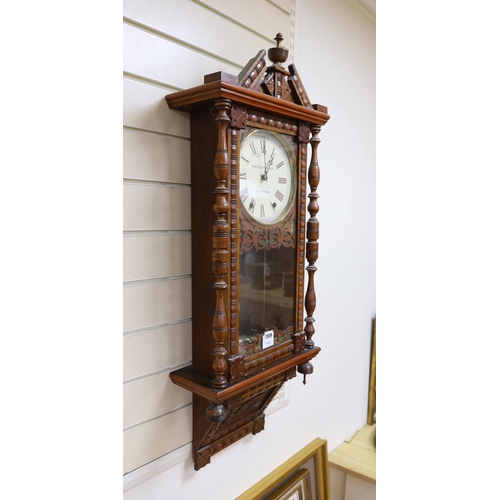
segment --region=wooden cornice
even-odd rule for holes
[[[167,95],[166,100],[171,109],[190,112],[198,108],[210,106],[214,99],[224,98],[229,99],[233,102],[247,107],[280,115],[317,125],[324,125],[330,118],[324,105],[313,105],[313,109],[267,95],[220,79],[196,87]],[[222,78],[227,75],[221,74]]]

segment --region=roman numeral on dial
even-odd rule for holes
[[[284,195],[278,190],[277,189],[275,196],[280,202],[282,202],[284,198]]]
[[[248,187],[245,187],[240,193],[240,197],[243,203],[244,202],[245,202],[249,194],[249,190]]]

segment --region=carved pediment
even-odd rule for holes
[[[288,49],[279,45],[283,39],[281,33],[278,33],[275,38],[277,46],[268,50],[268,57],[273,64],[269,66],[266,65],[265,50],[261,50],[254,58],[250,59],[238,76],[238,84],[242,87],[250,89],[287,101],[313,109],[312,106],[297,70],[294,64],[290,64],[287,69],[282,65],[286,60],[288,56]]]

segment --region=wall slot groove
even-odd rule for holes
[[[285,14],[289,16],[290,16],[290,12],[283,8],[282,7],[271,0],[267,0],[267,2]]]
[[[145,333],[146,333],[160,329],[173,327],[185,323],[192,322],[192,318],[190,317],[181,319],[154,325],[150,325],[146,327],[142,327],[137,329],[129,330],[124,332],[124,338]]]
[[[155,86],[167,90],[174,92],[179,91],[184,89],[156,80],[152,79],[132,73],[125,71],[123,73],[124,78],[128,78],[128,79]]]
[[[163,138],[174,139],[182,141],[191,142],[189,137],[180,136],[171,134],[158,132],[140,128],[124,125],[123,127],[124,131],[134,133],[138,133],[138,134],[154,136]]]
[[[187,403],[183,404],[169,410],[160,414],[156,415],[137,423],[123,429],[124,434],[130,432],[146,425],[149,423],[159,419],[176,412],[180,410],[189,406],[192,406],[192,402]]]
[[[177,369],[183,368],[192,364],[192,360],[188,360],[188,361],[169,366],[162,369],[157,370],[150,372],[128,379],[123,382],[124,387],[141,381],[155,376],[160,374],[173,371]]]
[[[153,180],[132,178],[124,178],[123,180],[124,184],[131,185],[142,185],[159,187],[183,189],[190,189],[191,187],[190,183],[173,182]]]
[[[193,44],[191,44],[184,40],[172,36],[164,32],[162,32],[151,27],[138,22],[126,17],[123,18],[124,23],[151,34],[159,37],[193,51],[216,60],[234,67],[240,70],[244,67],[242,65],[213,53]]]
[[[179,275],[160,277],[151,278],[145,279],[133,280],[125,281],[123,284],[124,288],[135,286],[141,286],[148,285],[161,282],[173,281],[191,279],[193,275],[189,274],[184,275]]]
[[[191,235],[191,229],[179,230],[175,229],[169,230],[170,229],[162,230],[140,230],[128,229],[123,231],[125,237],[132,237],[155,236],[162,236],[185,235]]]
[[[269,38],[264,35],[233,18],[214,8],[205,3],[200,0],[190,0],[195,4],[230,22],[247,31],[261,38],[267,42],[271,43],[271,47],[275,43],[274,40]],[[240,66],[241,70],[243,66]]]

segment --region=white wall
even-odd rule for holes
[[[235,74],[264,47],[272,46],[277,31],[283,32],[288,40],[291,26],[291,0],[280,0],[272,3],[267,0],[256,0],[250,13],[239,3],[216,0],[188,0],[176,1],[152,0],[147,3],[129,0],[124,3],[124,93],[124,182],[123,305],[124,349],[123,398],[124,402],[123,437],[124,455],[123,472],[128,473],[189,443],[192,439],[192,394],[170,383],[169,372],[191,362],[190,161],[189,114],[169,110],[164,98],[166,94],[202,83],[204,75],[221,70]],[[228,44],[227,38],[237,42]]]
[[[232,500],[317,437],[326,438],[330,451],[366,422],[371,319],[375,314],[375,18],[355,0],[299,0],[296,6],[294,60],[312,102],[327,105],[331,118],[320,134],[319,161],[321,170],[320,195],[320,255],[316,277],[317,300],[315,342],[323,348],[305,387],[299,377],[288,382],[290,403],[266,418],[266,429],[257,436],[249,436],[214,456],[211,464],[195,473],[190,457],[155,476],[154,465],[165,458],[132,472],[138,484],[125,492],[125,500],[188,499],[199,498],[201,491],[205,500]],[[125,3],[124,59],[125,191],[124,299],[125,329],[125,414],[124,469],[126,473],[178,447],[185,451],[190,427],[189,395],[180,390],[167,396],[169,367],[189,361],[189,265],[183,256],[189,249],[188,209],[183,204],[189,192],[188,178],[182,176],[189,162],[188,114],[169,111],[161,97],[166,93],[200,83],[204,74],[222,69],[233,74],[262,48],[268,49],[276,31],[289,32],[290,17],[265,0],[247,15],[246,2],[210,1],[211,10],[202,7],[203,2],[168,2],[129,0]],[[223,43],[220,32],[239,36],[238,47]],[[182,297],[178,306],[165,310],[170,297]],[[259,9],[270,9],[264,26],[260,25]],[[191,10],[192,16],[180,15],[176,9]],[[213,486],[224,485],[224,499]],[[150,478],[141,482],[141,471],[150,472]],[[294,3],[279,2],[286,12]],[[171,341],[174,336],[182,337],[186,343]],[[182,63],[188,58],[194,66]],[[244,29],[234,21],[252,28]]]
[[[320,134],[319,159],[321,170],[321,179],[319,187],[320,254],[316,283],[318,303],[315,313],[316,341],[325,350],[315,363],[315,374],[325,382],[329,411],[319,412],[318,421],[332,449],[348,434],[364,423],[369,366],[370,326],[376,311],[375,298],[375,17],[355,0],[316,0],[311,2],[303,0],[298,4],[296,30],[296,62],[312,101],[327,105],[331,118]]]

